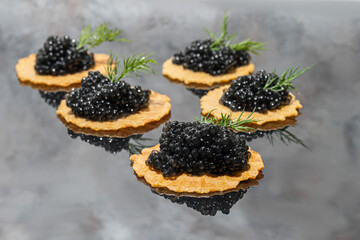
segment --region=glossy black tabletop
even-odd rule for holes
[[[360,82],[359,77],[360,55],[360,4],[355,2],[343,3],[317,2],[258,2],[246,3],[235,1],[145,1],[72,0],[68,1],[0,1],[0,68],[2,84],[0,88],[1,135],[0,142],[0,240],[52,240],[173,239],[295,239],[358,239],[360,222]],[[170,82],[161,75],[161,63],[194,40],[207,38],[206,28],[218,31],[225,10],[231,15],[229,31],[239,33],[238,39],[252,38],[266,43],[267,51],[252,58],[257,70],[261,69],[282,71],[291,66],[313,66],[311,70],[295,81],[303,107],[296,125],[285,129],[307,145],[308,149],[295,141],[285,144],[278,133],[254,139],[247,144],[260,153],[264,162],[263,178],[254,186],[220,198],[193,201],[189,197],[167,196],[151,189],[136,178],[130,163],[128,149],[111,150],[81,141],[81,137],[72,135],[56,116],[56,109],[48,104],[37,90],[19,85],[14,67],[18,59],[38,50],[49,34],[77,36],[82,27],[90,23],[96,25],[104,21],[124,30],[123,36],[131,39],[132,43],[107,43],[93,50],[106,53],[110,47],[117,54],[127,56],[136,53],[153,53],[160,64],[154,67],[158,74],[126,79],[132,84],[138,84],[169,96],[172,104],[171,120],[192,121],[200,114],[199,97],[181,85]],[[142,145],[156,145],[162,127],[121,143],[127,148]],[[226,210],[214,212],[215,208]]]

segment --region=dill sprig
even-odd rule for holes
[[[211,112],[212,112],[216,109],[212,109],[207,115],[208,116],[201,116],[200,119],[196,117],[194,118],[200,123],[210,123],[214,125],[227,127],[236,131],[248,132],[252,132],[256,130],[255,129],[244,125],[246,124],[256,122],[258,121],[253,118],[251,118],[251,117],[254,112],[254,111],[249,115],[246,118],[242,119],[241,118],[244,112],[244,109],[241,113],[237,119],[233,119],[231,115],[232,114],[225,114],[221,113],[221,117],[220,118],[216,117],[210,117]]]
[[[92,28],[90,24],[83,29],[79,38],[79,43],[78,41],[77,49],[79,49],[84,48],[88,50],[105,42],[118,41],[126,42],[131,41],[125,38],[118,38],[118,37],[122,32],[122,30],[118,30],[117,28],[112,28],[114,29],[109,28],[108,23],[103,23],[96,27],[94,31],[92,31]]]
[[[275,142],[275,138],[274,133],[280,140],[280,141],[287,145],[291,143],[299,144],[305,148],[309,150],[311,149],[300,139],[295,135],[288,130],[287,131],[287,127],[282,129],[272,131],[268,134],[267,135],[269,141],[273,146]]]
[[[150,63],[157,64],[156,60],[148,58],[154,54],[143,55],[145,54],[133,55],[128,58],[122,57],[122,67],[121,62],[117,56],[115,58],[111,51],[110,56],[106,66],[105,65],[106,74],[107,78],[112,81],[116,82],[125,77],[137,77],[139,72],[148,73],[156,73],[149,65]],[[130,73],[134,73],[134,75],[130,75]]]
[[[233,50],[238,51],[249,51],[257,55],[260,54],[256,51],[265,50],[267,50],[264,48],[265,44],[264,43],[253,41],[249,38],[241,42],[235,44],[231,44],[233,39],[236,35],[239,35],[237,33],[231,34],[228,35],[228,31],[227,30],[229,19],[229,14],[225,13],[221,30],[222,31],[219,37],[217,37],[215,33],[205,28],[206,32],[210,35],[210,37],[213,41],[213,42],[210,46],[211,51],[215,51],[223,47],[229,47]]]
[[[235,51],[239,51],[241,50],[245,51],[249,51],[254,54],[259,55],[258,51],[262,51],[267,50],[264,48],[265,44],[260,42],[252,41],[251,38],[249,38],[241,42],[231,45],[230,48]]]
[[[274,92],[277,92],[282,91],[286,89],[294,90],[298,93],[297,89],[294,86],[292,81],[310,69],[312,67],[308,67],[302,70],[299,70],[300,66],[299,64],[295,69],[293,67],[289,67],[284,73],[282,73],[280,77],[277,77],[276,74],[275,69],[272,74],[272,78],[269,79],[264,86],[263,89],[268,89]]]
[[[153,141],[153,139],[149,138],[144,138],[140,137],[140,138],[133,139],[134,144],[129,142],[128,147],[129,155],[138,154],[142,153],[141,152],[144,148],[148,148],[153,146],[153,144],[147,145],[149,144],[143,144],[143,142],[148,141]]]

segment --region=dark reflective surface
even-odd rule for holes
[[[360,188],[360,139],[360,86],[358,68],[360,64],[360,38],[359,3],[306,3],[211,1],[123,1],[114,3],[109,1],[60,1],[53,3],[37,1],[24,1],[0,2],[0,70],[3,82],[0,91],[0,104],[2,133],[0,139],[0,239],[35,239],[39,240],[66,239],[198,239],[327,239],[359,239]],[[96,48],[95,52],[108,52],[108,47],[112,47],[114,53],[129,55],[133,53],[156,52],[155,56],[160,63],[193,40],[207,37],[204,27],[217,31],[226,8],[231,16],[230,32],[239,32],[239,39],[250,37],[267,43],[268,52],[252,57],[257,70],[263,68],[271,72],[275,67],[279,73],[291,65],[315,66],[295,83],[301,94],[299,98],[304,106],[297,121],[297,127],[287,129],[304,142],[311,151],[298,144],[284,144],[279,140],[272,146],[265,137],[250,141],[249,146],[261,154],[265,164],[264,177],[256,188],[248,189],[246,195],[233,206],[228,215],[218,214],[213,217],[206,217],[191,209],[157,196],[137,180],[129,163],[129,154],[125,151],[112,155],[102,149],[69,137],[66,128],[56,116],[55,109],[46,104],[37,91],[19,85],[14,69],[17,59],[37,51],[49,34],[67,34],[77,36],[81,28],[89,23],[96,24],[106,21],[125,30],[123,36],[132,39],[132,43],[112,43]],[[158,75],[147,75],[138,79],[127,79],[131,83],[140,85],[168,95],[172,101],[172,120],[191,121],[200,113],[199,98],[179,84],[174,84],[161,77],[161,64],[155,67]],[[143,135],[144,138],[159,139],[161,127]]]

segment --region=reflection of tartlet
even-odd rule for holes
[[[247,39],[241,42],[234,44],[230,43],[236,34],[229,34],[228,36],[227,27],[229,18],[225,13],[222,29],[222,34],[218,37],[213,33],[207,30],[210,36],[210,39],[204,40],[198,40],[194,41],[182,51],[175,53],[173,57],[170,58],[163,63],[163,75],[173,81],[180,82],[189,85],[213,86],[230,82],[239,76],[251,74],[254,70],[254,66],[251,62],[249,51],[257,55],[259,50],[264,50],[263,45],[265,44]]]
[[[120,66],[120,61],[116,58],[114,59],[112,55],[106,67],[106,77],[99,72],[89,72],[88,78],[83,78],[81,84],[81,88],[75,89],[67,95],[66,99],[61,102],[57,112],[59,118],[70,129],[77,133],[83,133],[98,136],[110,136],[125,137],[134,134],[141,133],[147,129],[152,129],[156,126],[159,126],[170,114],[171,105],[169,97],[137,86],[132,86],[121,79],[128,75],[137,71],[146,72],[153,72],[148,63],[156,63],[156,61],[140,54],[123,60],[123,66]]]
[[[100,137],[85,134],[81,133],[74,133],[71,129],[67,129],[68,135],[73,139],[77,138],[84,142],[94,146],[103,148],[106,151],[112,153],[117,153],[123,150],[127,151],[131,154],[140,153],[142,149],[148,147],[142,143],[150,139],[142,138],[142,134],[134,135],[127,137],[122,138],[116,137],[108,137],[104,136]]]
[[[70,91],[71,89],[80,87],[81,79],[87,76],[87,71],[98,71],[105,73],[104,67],[106,64],[109,56],[105,54],[94,54],[88,50],[107,41],[128,41],[125,39],[116,37],[123,31],[115,29],[110,29],[107,23],[102,23],[92,32],[90,25],[83,29],[78,41],[68,36],[59,37],[57,36],[49,36],[43,45],[36,54],[31,54],[27,57],[19,59],[16,68],[18,79],[22,85],[29,86],[44,91]]]
[[[297,90],[293,85],[292,81],[311,68],[306,68],[300,72],[299,67],[295,68],[289,67],[280,77],[274,73],[267,73],[263,70],[259,71],[252,75],[244,76],[240,76],[229,85],[207,92],[209,93],[201,98],[201,107],[203,115],[211,115],[221,120],[223,114],[230,114],[233,118],[248,117],[251,113],[255,121],[250,124],[254,127],[275,122],[289,122],[288,120],[299,115],[298,110],[302,108],[301,104],[289,90]]]
[[[242,182],[251,179],[256,179],[264,166],[260,155],[256,152],[250,149],[242,138],[226,127],[203,122],[179,122],[175,121],[166,123],[159,141],[160,144],[153,147],[144,149],[140,155],[133,155],[130,157],[134,171],[138,177],[143,178],[151,187],[160,188],[165,188],[171,191],[179,193],[197,193],[202,194],[214,192],[218,192],[235,189]]]
[[[224,214],[229,214],[230,210],[244,195],[247,191],[248,188],[258,186],[258,181],[264,176],[261,174],[259,174],[257,179],[248,180],[240,183],[236,188],[228,191],[216,192],[212,192],[207,194],[187,193],[180,193],[174,192],[164,188],[152,188],[151,186],[151,191],[156,194],[170,200],[171,202],[179,204],[184,204],[188,207],[193,209],[199,212],[203,215],[209,215],[213,216],[217,214],[217,212],[221,212]],[[137,178],[145,184],[148,185],[142,178]]]

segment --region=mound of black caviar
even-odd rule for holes
[[[184,173],[195,175],[211,174],[216,175],[233,175],[240,171],[249,169],[248,160],[250,157],[249,147],[245,145],[245,142],[231,130],[225,127],[221,127],[210,124],[201,124],[197,122],[175,122],[167,122],[163,130],[163,132],[159,140],[160,144],[160,151],[153,151],[146,162],[147,165],[154,169],[162,172],[163,176],[168,177]]]
[[[182,65],[184,68],[193,70],[194,71],[202,71],[210,74],[214,76],[224,74],[230,70],[237,67],[242,66],[249,64],[250,60],[250,55],[245,51],[235,51],[230,49],[230,47],[222,47],[217,50],[211,50],[210,45],[214,42],[211,40],[198,40],[193,42],[182,51],[174,54],[173,59],[173,63],[178,65]]]
[[[44,99],[46,103],[53,107],[57,108],[60,104],[61,101],[65,98],[66,92],[62,91],[54,92],[47,92],[39,90],[40,97]]]
[[[87,77],[82,79],[80,89],[74,90],[69,94],[66,100],[67,106],[71,108],[73,113],[77,116],[80,117],[95,121],[103,121],[112,120],[134,113],[147,106],[150,94],[150,90],[144,90],[138,86],[133,87],[124,81],[112,82],[98,71],[94,72],[90,71]]]
[[[220,100],[220,103],[228,107],[233,111],[239,111],[243,110],[247,111],[251,111],[255,110],[257,112],[263,113],[269,110],[273,110],[279,108],[283,105],[287,105],[290,101],[290,97],[289,93],[285,87],[281,91],[275,92],[268,89],[263,89],[267,81],[274,77],[277,78],[270,86],[270,87],[276,84],[279,78],[277,75],[273,75],[273,73],[267,73],[263,70],[262,70],[252,75],[244,76],[239,77],[231,83],[231,85],[228,90],[224,93]]]
[[[186,204],[186,206],[195,210],[199,212],[203,215],[208,215],[212,216],[216,215],[216,213],[221,211],[224,214],[229,214],[230,210],[236,202],[242,198],[247,191],[240,189],[239,191],[231,192],[221,195],[216,195],[209,197],[198,197],[182,196],[180,197],[168,195],[162,195],[165,199],[169,199],[171,202],[179,204]],[[154,190],[153,193],[157,194]]]
[[[83,48],[77,49],[77,41],[73,39],[68,36],[61,37],[55,36],[50,36],[46,41],[43,46],[38,52],[36,56],[36,60],[35,69],[38,74],[43,75],[62,75],[81,71],[86,70],[90,68],[95,65],[93,53],[88,52],[87,50]]]

